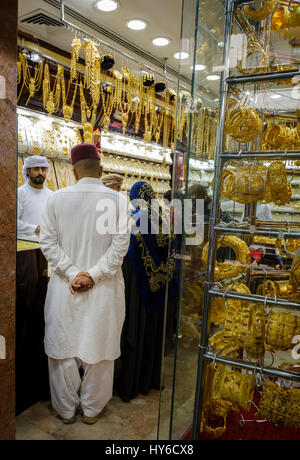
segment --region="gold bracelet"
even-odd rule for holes
[[[230,262],[220,263],[216,262],[215,273],[215,281],[221,281],[219,280],[234,278],[243,272],[249,266],[251,262],[251,258],[250,251],[246,243],[238,237],[229,235],[224,235],[226,236],[218,238],[217,249],[221,247],[229,247],[235,252],[236,256],[236,262]],[[202,256],[202,262],[205,267],[207,264],[209,243],[207,243],[203,249]]]
[[[270,15],[271,15],[276,7],[276,0],[270,0],[265,2],[265,3],[262,7],[257,10],[250,9],[248,5],[243,8],[243,11],[246,16],[250,19],[258,21],[261,21],[265,19]]]

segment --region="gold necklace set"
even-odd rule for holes
[[[61,95],[61,87],[63,75],[63,67],[58,64],[57,68],[57,72],[54,84],[51,89],[51,83],[48,64],[45,64],[44,70],[43,91],[43,104],[50,117],[54,113],[58,112],[60,107]]]
[[[29,92],[29,95],[25,105],[27,105],[29,101],[34,95],[40,91],[42,81],[43,73],[43,63],[41,60],[38,65],[39,66],[35,66],[34,73],[33,77],[30,71],[26,56],[24,53],[20,53],[19,58],[17,64],[17,83],[20,84],[22,77],[22,71],[23,73],[23,83],[20,92],[18,96],[18,102],[24,88],[24,85]]]
[[[62,100],[63,104],[62,109],[65,121],[69,122],[72,117],[74,109],[74,105],[76,97],[77,91],[77,87],[78,85],[76,80],[75,84],[72,99],[70,104],[68,106],[67,102],[70,91],[71,80],[69,80],[68,89],[67,94],[66,92],[66,88],[64,75],[64,71],[62,71],[62,81],[61,85],[62,89]]]

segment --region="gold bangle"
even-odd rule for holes
[[[220,263],[216,262],[215,273],[215,281],[219,281],[223,279],[228,279],[233,278],[237,276],[243,272],[249,266],[251,262],[251,258],[250,251],[246,243],[238,237],[230,235],[226,235],[223,237],[218,239],[217,248],[218,249],[221,247],[229,247],[235,252],[236,256],[236,262],[230,262]],[[203,249],[202,256],[202,262],[205,267],[207,264],[209,243],[207,243]]]
[[[267,18],[273,12],[276,7],[276,0],[270,0],[265,2],[265,3],[262,7],[257,10],[250,9],[248,5],[243,8],[243,11],[246,16],[250,19],[258,21],[261,21]]]
[[[245,349],[249,357],[255,359],[262,358],[265,353],[265,345],[264,347],[265,339],[265,315],[264,306],[260,304],[254,304],[250,306],[250,314],[248,335],[248,339],[246,344]]]

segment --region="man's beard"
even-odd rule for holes
[[[30,174],[29,176],[31,180],[34,184],[39,185],[43,184],[45,180],[45,177],[44,177],[40,175],[36,177],[32,177]]]

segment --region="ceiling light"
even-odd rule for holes
[[[208,79],[206,80],[215,81],[220,79],[220,76],[216,75],[208,75],[206,78]]]
[[[167,46],[170,42],[171,41],[167,38],[162,37],[158,37],[158,38],[153,39],[152,43],[156,46],[161,47]]]
[[[245,93],[245,95],[250,96],[251,95],[250,91],[247,90]]]
[[[219,99],[217,98],[213,100],[215,101],[213,102],[219,102]]]
[[[270,97],[273,99],[277,99],[281,98],[281,95],[277,94],[272,94]]]
[[[194,66],[191,66],[191,69],[196,71],[200,71],[205,69],[207,67],[204,65],[198,64]]]
[[[220,48],[223,48],[224,46],[224,42],[220,41],[222,42],[218,42],[217,46]]]
[[[109,12],[113,11],[118,8],[119,5],[117,1],[115,0],[100,0],[95,4],[96,8],[100,10],[105,12]]]
[[[183,60],[188,58],[189,56],[189,54],[185,52],[178,52],[174,54],[174,58],[179,60]]]
[[[33,53],[31,56],[31,60],[35,62],[40,62],[42,60],[41,56],[36,53]]]
[[[145,21],[137,19],[134,19],[127,22],[127,27],[133,30],[141,30],[145,29],[147,25]]]

